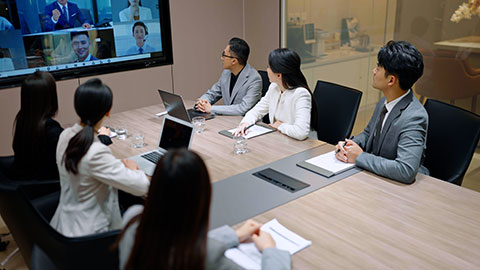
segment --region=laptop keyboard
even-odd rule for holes
[[[151,162],[155,164],[157,164],[157,163],[162,156],[162,154],[156,151],[155,151],[142,155],[141,156],[141,157],[146,159]]]

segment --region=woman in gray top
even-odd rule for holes
[[[286,251],[275,248],[275,242],[269,234],[260,230],[260,224],[250,219],[236,231],[227,226],[220,227],[207,234],[211,196],[211,188],[210,179],[205,164],[197,154],[187,150],[171,150],[159,161],[152,177],[147,199],[144,207],[139,205],[133,206],[124,214],[123,223],[124,229],[120,237],[119,243],[120,269],[244,269],[224,256],[225,250],[235,246],[242,242],[253,241],[262,253],[262,269],[291,269],[290,254]]]

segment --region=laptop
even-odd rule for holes
[[[145,172],[149,176],[153,175],[157,162],[169,149],[180,148],[185,148],[189,149],[192,141],[194,130],[193,125],[189,122],[184,121],[168,115],[163,118],[162,125],[162,129],[160,133],[160,137],[157,149],[152,151],[147,152],[128,158],[137,162],[139,168]]]
[[[183,120],[191,123],[192,118],[199,116],[206,118],[206,120],[214,118],[214,114],[206,113],[192,109],[186,110],[182,97],[178,95],[159,89],[158,91],[165,107],[167,113],[172,116]]]

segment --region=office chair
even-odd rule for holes
[[[349,137],[352,131],[362,96],[362,92],[351,88],[319,80],[316,85],[313,95],[316,102],[318,115],[318,120],[317,124],[318,128],[317,133],[318,139],[334,145],[344,139]]]
[[[81,237],[65,237],[50,226],[49,221],[53,215],[59,200],[59,192],[50,194],[30,201],[24,191],[25,186],[13,184],[3,179],[0,182],[0,214],[9,228],[29,268],[34,269],[118,269],[118,252],[109,249],[116,240],[119,234],[119,230]]]
[[[480,116],[458,107],[436,100],[428,99],[424,105],[429,117],[429,124],[427,136],[424,166],[430,171],[430,175],[448,182],[458,185],[462,184],[463,178],[470,163],[480,137]]]
[[[270,85],[270,81],[269,80],[267,71],[259,70],[258,72],[260,75],[262,79],[262,97],[264,97]],[[270,124],[269,118],[269,114],[268,113],[263,117],[262,121],[267,124]]]

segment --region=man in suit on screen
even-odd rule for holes
[[[423,75],[423,57],[412,44],[402,41],[391,41],[379,50],[377,67],[373,71],[373,87],[380,90],[384,96],[377,104],[371,119],[364,131],[352,140],[340,141],[336,146],[337,152],[336,156],[339,160],[350,163],[355,163],[359,167],[377,174],[400,182],[409,184],[414,182],[417,171],[428,175],[428,170],[422,165],[425,153],[428,122],[428,114],[411,89],[412,85]]]
[[[65,29],[69,28],[73,28],[77,20],[81,23],[83,28],[87,29],[91,28],[91,25],[82,13],[76,4],[67,2],[69,0],[58,0],[50,4],[45,7],[45,24],[44,22],[45,31],[51,31]]]
[[[74,62],[85,62],[89,61],[98,60],[99,59],[95,57],[90,54],[90,49],[91,43],[87,31],[83,31],[79,32],[74,32],[70,33],[71,37],[72,48],[78,59]]]

